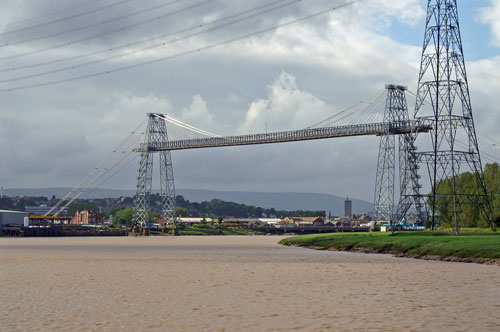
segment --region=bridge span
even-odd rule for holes
[[[376,123],[353,125],[313,128],[298,130],[246,135],[230,136],[225,136],[179,140],[171,140],[164,142],[151,142],[148,144],[143,144],[138,148],[133,150],[136,152],[149,152],[179,150],[230,146],[251,145],[313,140],[342,137],[374,135],[376,136],[391,135],[396,135],[421,132],[427,132],[431,130],[431,126],[420,121],[412,120],[387,123]]]

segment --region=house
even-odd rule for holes
[[[292,217],[292,220],[300,227],[314,227],[323,226],[324,224],[324,217]]]

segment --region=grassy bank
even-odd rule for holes
[[[237,228],[221,226],[213,227],[207,225],[203,225],[205,226],[191,227],[187,226],[183,227],[178,230],[179,235],[241,235],[262,235],[266,233],[257,230],[249,229]],[[152,234],[157,235],[166,235],[161,231],[151,231]],[[167,234],[172,234],[172,230],[170,229]]]
[[[457,236],[447,232],[400,232],[392,236],[388,233],[337,233],[318,235],[307,235],[284,239],[280,243],[284,245],[291,245],[313,247],[317,249],[358,250],[380,253],[400,253],[409,256],[416,257],[433,256],[467,258],[475,258],[500,259],[500,234],[487,232],[479,232],[469,231]]]

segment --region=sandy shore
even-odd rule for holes
[[[56,330],[81,331],[119,330],[182,331],[493,331],[500,331],[500,270],[499,266],[415,260],[384,255],[321,251],[277,245],[281,237],[269,236],[221,237],[73,238],[0,238],[0,331]]]

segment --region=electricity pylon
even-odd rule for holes
[[[147,225],[152,182],[153,166],[153,150],[158,148],[163,143],[168,142],[168,135],[165,120],[155,115],[150,113],[144,142],[140,147],[145,150],[141,152],[137,189],[134,199],[135,209],[135,223],[139,225]],[[170,152],[171,151],[160,151],[160,193],[162,200],[162,216],[165,222],[174,220],[174,213],[176,201],[175,198],[175,191],[172,162]]]
[[[471,204],[478,208],[493,230],[495,226],[491,221],[491,207],[487,194],[473,118],[461,38],[456,0],[428,0],[426,24],[418,84],[415,113],[415,118],[431,126],[432,150],[415,153],[417,158],[427,166],[431,185],[431,193],[427,195],[433,228],[438,215],[442,222],[448,222],[458,234],[461,226],[461,213],[466,204]],[[457,185],[458,174],[469,170],[475,178],[476,186],[472,191],[461,188]],[[426,107],[432,110],[426,113]]]

